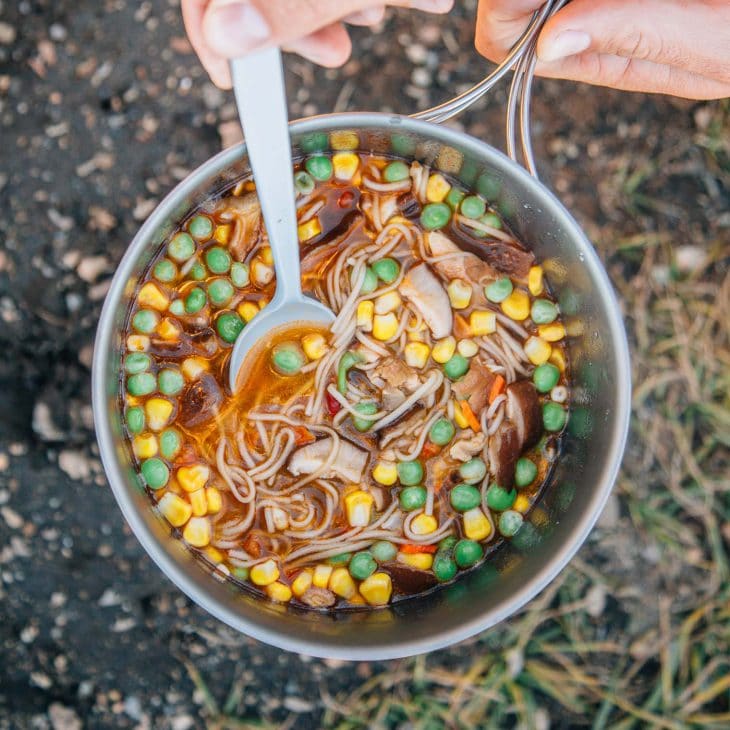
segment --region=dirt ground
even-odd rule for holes
[[[730,345],[727,332],[730,307],[730,106],[621,93],[556,82],[536,84],[535,145],[544,177],[594,240],[621,298],[632,348],[635,391],[632,433],[621,476],[600,524],[569,568],[518,616],[460,646],[404,661],[352,664],[289,655],[235,633],[190,603],[155,567],[126,527],[103,475],[92,430],[89,379],[94,330],[111,275],[135,231],[164,194],[201,162],[240,136],[231,96],[210,85],[186,42],[175,0],[0,0],[0,444],[0,728],[339,728],[606,727],[717,728],[730,726],[730,495]],[[355,32],[355,56],[342,70],[324,71],[293,57],[287,60],[292,118],[336,109],[415,111],[477,80],[488,66],[471,49],[475,1],[464,1],[448,20],[437,22],[405,13],[390,16],[379,33]],[[454,123],[476,136],[502,146],[503,89]]]

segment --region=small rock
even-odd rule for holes
[[[48,711],[49,719],[54,730],[81,730],[82,726],[81,720],[73,709],[57,702],[51,704]]]
[[[107,588],[100,597],[98,601],[98,605],[102,607],[106,607],[119,605],[122,601],[122,597],[115,591],[111,588]]]
[[[283,702],[283,706],[291,712],[300,713],[308,713],[314,710],[314,704],[300,697],[295,697],[286,697]]]
[[[75,480],[81,480],[88,479],[91,473],[90,463],[86,457],[82,452],[73,450],[64,450],[60,452],[58,460],[59,467],[70,477]]]
[[[58,441],[63,440],[64,436],[63,432],[57,427],[53,420],[51,410],[48,404],[39,400],[34,406],[32,420],[32,427],[34,432],[44,441]]]
[[[109,270],[110,265],[108,259],[104,256],[89,256],[82,259],[77,267],[77,274],[82,280],[88,283],[93,283],[103,273]]]
[[[130,630],[136,626],[136,622],[134,618],[129,617],[117,619],[111,628],[111,631],[117,633],[122,633]]]
[[[50,677],[46,674],[41,672],[31,672],[30,677],[30,683],[42,689],[49,689],[52,685],[52,681]],[[54,723],[54,728],[57,727]],[[59,727],[64,727],[66,726],[57,726]]]
[[[139,721],[142,716],[142,706],[139,698],[133,695],[130,695],[124,699],[123,704],[125,713],[133,719]]]
[[[157,205],[157,199],[138,199],[138,200],[132,212],[133,219],[139,221],[146,219],[150,215]]]
[[[675,254],[675,258],[677,269],[682,273],[689,274],[698,272],[704,268],[708,259],[708,255],[706,250],[698,246],[690,245],[676,247]]]
[[[10,45],[15,41],[17,34],[15,27],[6,22],[0,22],[0,44],[6,45]]]
[[[18,529],[23,526],[24,522],[21,516],[11,508],[7,506],[3,506],[0,510],[0,512],[6,524],[12,529]]]
[[[89,219],[88,228],[93,231],[98,231],[107,232],[113,229],[117,224],[116,218],[107,210],[100,206],[93,205],[88,208]]]
[[[586,610],[589,615],[595,618],[601,616],[605,608],[606,600],[606,588],[601,584],[594,584],[588,591],[585,598],[586,604]]]
[[[170,724],[171,730],[189,730],[194,724],[194,719],[190,715],[184,714],[176,715],[170,718]]]
[[[79,351],[78,356],[79,362],[87,368],[91,368],[93,360],[93,353],[94,349],[93,344],[85,344]]]

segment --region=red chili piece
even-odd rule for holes
[[[325,396],[328,413],[332,416],[336,415],[340,410],[341,410],[342,406],[329,392],[325,392]]]

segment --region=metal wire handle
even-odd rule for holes
[[[539,34],[548,18],[566,4],[569,0],[547,0],[543,6],[533,14],[528,26],[502,62],[484,79],[460,95],[439,105],[411,115],[414,118],[440,123],[449,119],[468,108],[493,88],[510,70],[514,71],[508,97],[506,121],[507,154],[516,162],[520,163],[517,140],[519,134],[520,148],[525,167],[534,177],[538,178],[531,140],[531,127],[530,118],[532,85],[536,62],[536,47]]]

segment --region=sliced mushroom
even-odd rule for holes
[[[497,484],[508,490],[513,484],[516,463],[521,455],[521,447],[516,426],[510,421],[505,419],[497,430],[489,439],[488,452],[491,472]]]
[[[452,329],[453,319],[452,311],[447,293],[440,282],[426,264],[419,264],[408,271],[399,287],[400,294],[406,298],[421,315],[436,339],[440,339],[449,335]]]
[[[234,259],[242,262],[258,242],[261,229],[262,218],[260,205],[256,194],[252,192],[239,197],[233,196],[221,200],[216,209],[222,220],[235,222],[228,247]]]
[[[396,592],[403,594],[410,595],[420,593],[429,589],[435,586],[437,581],[435,575],[430,571],[421,570],[396,562],[389,562],[382,565],[383,570],[390,575]]]
[[[178,421],[184,428],[194,428],[210,420],[219,412],[223,399],[223,395],[213,375],[206,374],[196,381],[188,385],[181,395],[179,408]]]
[[[469,370],[463,378],[452,385],[452,390],[460,401],[467,399],[471,410],[478,416],[487,404],[490,390],[496,377],[478,356],[471,359]]]
[[[406,396],[404,392],[398,388],[390,386],[387,386],[382,389],[382,408],[387,411],[392,411],[399,407],[405,400]]]
[[[537,392],[533,384],[527,380],[521,380],[507,386],[505,393],[507,397],[506,408],[506,417],[514,423],[522,450],[528,449],[538,441],[542,430],[542,416]]]
[[[312,586],[303,593],[300,599],[304,604],[314,608],[327,608],[333,606],[336,601],[336,597],[334,593],[328,589],[314,586]]]
[[[326,477],[337,476],[354,483],[359,483],[367,462],[367,452],[356,447],[347,441],[341,439],[334,461],[331,466],[322,476]],[[314,473],[320,469],[328,458],[333,447],[333,440],[330,436],[305,446],[294,452],[290,458],[288,466],[289,472],[295,476]]]

